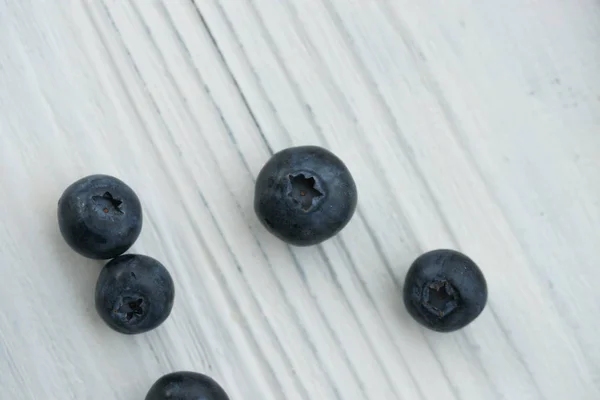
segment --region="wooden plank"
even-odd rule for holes
[[[600,280],[595,262],[600,220],[600,85],[599,8],[594,0],[562,1],[377,0],[172,0],[6,1],[0,4],[0,182],[4,195],[0,234],[0,384],[6,399],[141,399],[158,376],[176,370],[193,370],[211,375],[223,384],[233,399],[600,399],[600,349],[596,337],[600,307],[593,283]],[[79,258],[64,243],[57,229],[55,204],[65,186],[92,172],[114,174],[129,183],[141,197],[146,224],[132,251],[150,255],[167,264],[177,284],[176,304],[170,319],[156,331],[132,337],[111,332],[96,315],[93,303],[93,287],[102,263]],[[359,187],[359,207],[351,223],[338,237],[312,248],[291,248],[264,231],[252,208],[254,181],[263,164],[276,151],[299,143],[326,146],[346,161]],[[472,256],[482,267],[490,288],[489,306],[477,321],[459,333],[441,334],[425,331],[406,314],[400,296],[407,267],[421,252],[440,247],[457,248]]]

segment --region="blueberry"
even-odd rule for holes
[[[409,269],[405,280],[403,294],[405,306],[412,317],[427,328],[440,332],[450,332],[463,328],[477,318],[484,308],[487,300],[487,286],[486,281],[479,267],[468,257],[460,252],[442,249],[425,253],[416,259]]]
[[[95,294],[96,311],[108,326],[118,332],[126,334],[135,334],[147,332],[161,325],[168,318],[173,306],[175,289],[173,281],[167,269],[158,261],[150,257],[141,255],[127,254],[118,257],[108,262],[101,272],[96,285]]]
[[[229,400],[228,396],[224,390],[216,381],[209,377],[200,373],[181,371],[183,372],[176,372],[165,375],[156,381],[146,396],[145,400]]]
[[[255,188],[254,208],[259,219],[270,232],[284,241],[297,246],[307,246],[317,244],[337,234],[350,220],[356,208],[357,200],[357,189],[351,174],[343,162],[328,150],[314,146],[302,146],[289,148],[274,154],[264,166],[258,175]]]
[[[137,196],[130,187],[118,179],[108,175],[93,175],[81,179],[72,184],[64,192],[58,201],[58,220],[61,233],[66,242],[73,250],[86,257],[96,259],[108,259],[113,258],[123,253],[132,246],[140,234],[142,226],[142,210],[140,202]]]

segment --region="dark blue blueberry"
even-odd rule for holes
[[[229,400],[228,396],[224,390],[216,381],[209,377],[200,373],[181,371],[183,372],[176,372],[165,375],[158,380],[151,388],[146,396],[145,400]]]
[[[118,257],[108,262],[101,272],[96,285],[95,296],[96,309],[101,318],[113,329],[123,334],[135,334],[147,332],[161,325],[168,318],[173,306],[175,289],[173,281],[167,269],[158,261],[150,257],[141,255],[127,254]]]
[[[303,146],[289,148],[274,154],[261,170],[256,180],[254,206],[258,218],[269,231],[284,241],[297,246],[307,246],[317,244],[330,238],[339,232],[350,220],[356,208],[357,200],[357,189],[351,174],[343,162],[331,152],[323,148],[314,146]]]
[[[463,328],[477,318],[484,308],[486,303],[488,294],[486,281],[479,267],[467,256],[457,251],[441,249],[425,253],[416,259],[408,271],[404,285],[403,294],[405,306],[412,317],[427,328],[440,332],[450,332]]]
[[[142,226],[142,209],[139,199],[132,189],[119,179],[105,175],[93,175],[81,179],[69,186],[64,192],[58,202],[58,220],[61,233],[64,239],[73,250],[86,257],[96,259],[108,259],[113,258],[123,253],[130,248],[139,236]]]

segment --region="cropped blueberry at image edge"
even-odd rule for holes
[[[167,269],[159,262],[151,257],[135,254],[128,254],[119,256],[107,263],[101,272],[96,284],[95,295],[95,302],[97,313],[109,327],[118,332],[125,334],[137,334],[147,332],[160,326],[169,316],[173,307],[175,292],[174,284],[171,276]]]
[[[415,260],[407,272],[403,290],[403,300],[409,314],[418,322],[429,329],[439,332],[451,332],[463,328],[475,320],[481,313],[485,307],[488,295],[487,283],[482,272],[475,262],[465,255],[455,250],[441,249],[424,253]]]
[[[143,221],[141,204],[139,198],[129,186],[117,178],[107,175],[91,175],[80,179],[68,186],[62,194],[58,202],[57,214],[59,227],[62,236],[71,249],[83,256],[94,259],[110,259],[124,253],[135,243],[141,231]]]
[[[230,400],[224,389],[212,378],[206,375],[200,373],[185,371],[180,371],[167,374],[158,379],[153,385],[146,396],[144,400],[165,400],[169,399],[186,400]]]
[[[328,150],[317,146],[300,146],[285,149],[274,154],[265,164],[258,175],[255,186],[254,207],[256,215],[266,229],[280,239],[295,246],[308,246],[320,243],[339,233],[350,221],[355,211],[358,198],[356,185],[350,172],[342,160]]]

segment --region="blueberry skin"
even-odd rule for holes
[[[229,400],[228,396],[222,387],[213,379],[203,374],[192,372],[182,371],[172,373],[165,375],[156,381],[146,396],[145,400]]]
[[[317,244],[330,238],[339,232],[349,222],[355,211],[357,202],[357,189],[351,174],[343,162],[331,152],[323,148],[315,146],[299,146],[285,149],[273,155],[264,166],[257,177],[255,188],[254,208],[259,219],[267,230],[285,242],[298,246],[308,246]]]
[[[442,249],[428,252],[417,258],[409,269],[405,280],[403,292],[404,303],[410,315],[421,324],[430,329],[440,332],[451,332],[463,328],[477,318],[484,309],[488,295],[486,280],[478,266],[467,256],[457,251]]]
[[[142,209],[139,199],[132,189],[119,179],[106,175],[92,175],[81,179],[70,185],[61,196],[58,203],[58,220],[61,233],[68,245],[75,251],[83,256],[94,259],[108,259],[113,258],[123,253],[131,247],[138,237],[142,228]]]
[[[95,303],[97,312],[107,325],[116,331],[125,334],[137,334],[146,332],[156,328],[164,322],[170,314],[173,306],[175,291],[173,280],[167,269],[158,261],[148,256],[132,254],[119,256],[107,263],[101,272],[96,284],[95,295]]]

